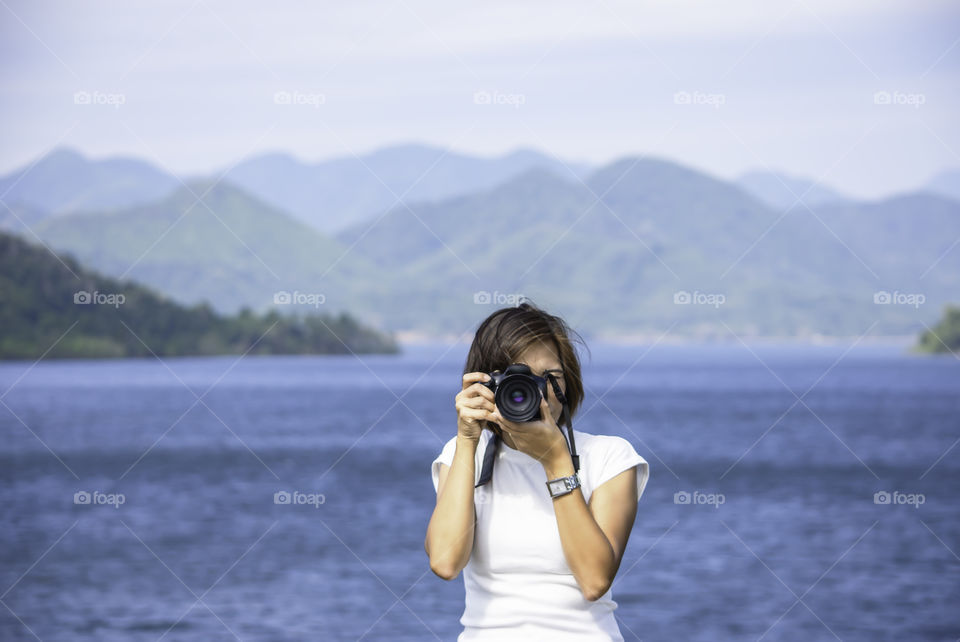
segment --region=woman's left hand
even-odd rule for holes
[[[504,419],[497,408],[491,415],[491,420],[500,425],[502,429],[508,432],[518,450],[545,464],[556,460],[565,454],[569,457],[569,450],[565,438],[553,417],[546,398],[541,395],[540,410],[541,419],[522,423],[515,423]]]

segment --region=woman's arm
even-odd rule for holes
[[[590,601],[596,600],[605,594],[612,584],[619,567],[636,516],[638,500],[636,478],[636,467],[631,467],[604,483],[593,491],[588,507],[580,488],[552,500],[565,558],[585,598]],[[573,475],[575,471],[568,452],[562,452],[558,456],[542,461],[548,480]]]
[[[565,558],[585,598],[591,601],[597,600],[609,589],[618,570],[637,511],[637,473],[635,465],[610,479],[594,490],[588,507],[580,488],[552,500]],[[507,421],[497,412],[493,412],[493,420],[507,431],[519,449],[540,461],[544,468],[547,480],[573,475],[575,471],[567,443],[544,396],[540,401],[541,420],[520,424]],[[549,492],[545,486],[541,492]]]
[[[447,580],[453,580],[466,565],[472,552],[475,521],[474,492],[475,476],[475,455],[478,439],[458,435],[454,457],[449,467],[441,463],[439,474],[436,505],[427,528],[425,548],[430,560],[430,567],[436,575]]]

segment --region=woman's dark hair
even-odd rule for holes
[[[549,314],[528,301],[517,306],[499,309],[486,318],[479,326],[469,350],[464,368],[464,374],[472,372],[491,372],[504,369],[516,361],[528,347],[540,342],[550,345],[556,350],[563,371],[564,393],[568,403],[571,419],[582,402],[584,395],[580,360],[571,337],[586,349],[586,344],[581,336],[568,326],[562,318]]]

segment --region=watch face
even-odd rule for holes
[[[564,478],[551,481],[548,485],[550,489],[550,494],[555,495],[568,492],[579,486],[578,482],[580,478],[576,477],[572,478],[568,477],[564,477]]]

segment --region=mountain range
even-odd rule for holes
[[[509,304],[522,295],[560,313],[589,334],[656,337],[661,332],[705,336],[737,334],[779,336],[886,334],[912,334],[935,321],[941,304],[960,299],[960,201],[925,190],[865,203],[795,177],[767,174],[726,181],[660,158],[625,158],[592,170],[524,152],[491,160],[440,157],[410,145],[364,158],[341,159],[342,181],[326,183],[320,193],[312,182],[325,164],[308,165],[283,156],[265,156],[237,165],[221,179],[186,180],[158,197],[164,174],[148,175],[140,168],[121,175],[146,177],[143,201],[109,185],[72,195],[43,160],[35,164],[52,187],[45,191],[33,171],[0,180],[10,192],[1,198],[17,215],[0,208],[0,226],[66,252],[107,275],[135,279],[190,305],[205,300],[224,312],[272,308],[277,292],[322,293],[324,311],[347,310],[382,328],[434,336],[465,333],[498,304]],[[269,176],[284,175],[290,186],[265,196]],[[277,202],[280,192],[302,200],[299,214]],[[922,294],[922,304],[903,303],[909,294]],[[874,303],[885,292],[891,293],[892,303]],[[78,200],[91,205],[65,209]],[[382,189],[370,188],[371,177]]]
[[[532,150],[518,150],[497,158],[484,158],[455,153],[439,148],[420,145],[403,145],[383,149],[363,156],[342,157],[316,163],[304,163],[287,154],[266,154],[244,161],[224,173],[226,179],[264,200],[277,205],[320,231],[335,232],[403,202],[432,201],[487,189],[531,169],[546,169],[562,175],[584,175],[589,170],[585,165],[561,161]]]
[[[115,209],[151,203],[169,194],[187,182],[226,180],[320,231],[332,233],[403,202],[440,199],[486,189],[533,168],[541,168],[570,177],[585,176],[591,169],[585,164],[560,160],[533,150],[522,149],[494,158],[471,156],[429,146],[409,144],[384,148],[364,155],[339,157],[314,163],[304,162],[286,153],[268,153],[257,155],[204,177],[177,177],[138,158],[121,157],[93,160],[70,148],[58,148],[0,179],[0,198],[19,214],[23,210],[32,222],[41,218],[79,211]],[[0,212],[0,224],[7,220],[7,228],[15,227],[18,219],[5,210]]]

